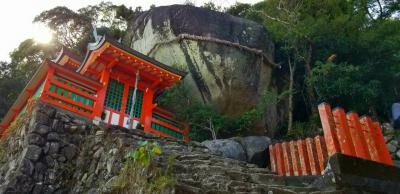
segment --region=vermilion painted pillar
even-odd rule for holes
[[[311,174],[314,175],[320,175],[320,170],[317,153],[316,154],[316,149],[315,144],[312,138],[307,138],[306,140],[306,144],[310,166],[311,170]]]
[[[292,161],[291,159],[291,163],[292,162],[294,176],[298,176],[301,175],[300,165],[298,153],[297,146],[296,142],[292,141],[290,142],[289,143],[289,148]]]
[[[277,172],[276,163],[276,154],[275,150],[274,145],[269,145],[269,151],[270,161],[271,171],[273,172]]]
[[[308,157],[307,148],[304,140],[298,140],[297,142],[297,146],[299,154],[299,159],[300,163],[301,173],[303,176],[306,175],[311,175],[311,172],[310,165]]]
[[[278,175],[285,175],[285,167],[284,163],[283,154],[282,145],[279,143],[278,143],[274,145],[276,152],[277,159],[276,157],[277,165],[276,165],[277,167],[277,171]]]
[[[144,91],[143,98],[143,103],[142,108],[141,121],[144,126],[144,131],[146,132],[150,132],[151,130],[152,116],[152,112],[155,107],[154,103],[153,105],[153,100],[154,94],[153,90],[149,88],[148,88]]]
[[[317,154],[319,163],[319,165],[321,173],[322,174],[325,168],[325,162],[327,158],[326,144],[325,143],[323,136],[316,136],[314,139],[316,147]]]
[[[336,153],[340,152],[340,149],[337,137],[335,125],[330,105],[326,103],[323,103],[318,106],[321,121],[323,129],[325,141],[327,146],[328,155],[331,156],[335,154]]]
[[[282,144],[283,154],[284,164],[286,172],[285,174],[286,176],[290,176],[294,175],[293,170],[292,162],[290,153],[288,144],[287,142],[283,142]]]
[[[379,156],[379,154],[376,147],[375,141],[371,133],[371,131],[370,127],[372,127],[368,117],[363,117],[360,119],[362,126],[362,130],[366,143],[369,153],[371,157],[371,160],[379,162],[380,161]]]
[[[104,108],[104,104],[106,97],[107,90],[110,76],[110,71],[108,70],[103,70],[103,71],[100,78],[100,83],[102,84],[102,88],[101,89],[97,91],[97,99],[95,103],[94,108],[93,116],[96,117],[101,117],[102,112]]]
[[[54,74],[55,70],[53,67],[49,66],[49,69],[45,79],[45,83],[43,89],[42,95],[41,95],[40,99],[47,99],[47,94],[49,91],[50,85],[50,81],[52,78]]]
[[[346,115],[344,109],[340,108],[336,108],[333,112],[336,128],[337,137],[341,151],[344,154],[350,156],[356,156],[355,152],[354,147],[350,133],[349,128],[347,121]]]
[[[373,124],[375,128],[376,140],[378,152],[380,153],[382,162],[388,165],[393,165],[393,161],[392,160],[389,152],[386,145],[382,132],[382,130],[379,123],[377,122],[373,123]]]
[[[366,140],[363,133],[362,128],[358,114],[354,112],[349,112],[347,115],[348,122],[349,124],[350,133],[352,137],[354,148],[355,146],[355,152],[357,157],[369,160],[371,159],[371,157],[369,153],[368,148],[366,144]]]

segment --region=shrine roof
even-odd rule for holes
[[[100,41],[96,43],[90,43],[88,46],[88,51],[81,65],[77,71],[78,72],[82,71],[86,65],[91,65],[87,63],[92,53],[93,52],[102,47],[104,44],[108,43],[115,47],[124,51],[143,60],[160,68],[164,70],[179,76],[183,77],[188,73],[179,70],[175,68],[162,63],[152,58],[133,49],[125,45],[106,35],[104,35]]]

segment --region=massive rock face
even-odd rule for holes
[[[154,136],[138,130],[129,130],[120,127],[106,126],[99,127],[91,125],[89,121],[80,119],[74,115],[60,111],[49,105],[39,104],[33,111],[18,123],[8,137],[1,140],[0,177],[0,193],[11,194],[22,194],[26,193],[41,194],[64,193],[89,193],[93,194],[108,193],[115,193],[115,182],[125,164],[126,157],[129,152],[139,147],[140,141],[158,142],[162,151],[161,155],[153,158],[152,162],[155,166],[165,169],[167,165],[171,165],[171,172],[177,182],[161,193],[169,193],[183,194],[206,193],[302,193],[324,193],[325,188],[319,189],[306,183],[299,184],[271,173],[267,168],[260,168],[255,165],[213,154],[210,150],[195,142],[188,144]],[[142,185],[138,185],[134,182],[130,182],[131,185],[136,185],[133,193],[145,193]],[[149,176],[139,178],[145,182],[155,177]],[[175,158],[174,162],[169,162],[171,155]],[[331,189],[337,193],[344,192]]]
[[[154,8],[139,15],[129,25],[126,40],[131,47],[164,63],[170,65],[183,66],[189,73],[185,80],[192,96],[204,102],[212,105],[221,113],[232,116],[237,116],[248,110],[258,102],[262,94],[267,90],[277,93],[277,79],[273,78],[273,71],[278,67],[273,63],[274,45],[264,27],[254,22],[218,12],[186,5],[173,5]],[[270,106],[264,121],[254,130],[259,134],[265,134],[267,128],[271,136],[284,116],[283,109],[278,110],[277,105]]]

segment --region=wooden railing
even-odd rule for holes
[[[386,164],[393,165],[393,162],[386,146],[379,122],[373,122],[370,117],[365,116],[360,119],[357,113],[351,112],[346,114],[343,108],[337,108],[332,111],[329,104],[323,103],[318,106],[323,130],[325,136],[318,136],[301,140],[279,143],[269,146],[270,162],[271,170],[279,175],[292,176],[318,175],[323,174],[327,158],[338,153]]]
[[[176,121],[173,115],[174,114],[169,113],[169,112],[157,107],[153,112],[153,116],[151,126],[153,132],[159,135],[172,138],[174,139],[185,140],[185,141],[188,139],[186,130],[184,124]]]
[[[271,170],[279,175],[292,176],[320,175],[325,168],[324,163],[327,157],[326,147],[323,136],[317,136],[314,138],[309,138],[302,140],[278,143],[270,146],[269,147]]]
[[[97,99],[94,92],[92,92],[84,87],[72,82],[55,77],[47,80],[49,85],[48,89],[43,92],[43,96],[42,100],[46,102],[59,107],[70,111],[79,114],[88,118],[93,118],[94,106]]]

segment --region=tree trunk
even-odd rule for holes
[[[289,87],[288,106],[288,128],[287,130],[288,134],[292,132],[293,118],[293,107],[294,89],[294,78],[296,67],[296,63],[297,62],[293,61],[293,65],[290,58],[291,57],[288,57],[289,73]]]
[[[307,102],[310,107],[310,111],[312,116],[314,116],[318,114],[316,102],[316,98],[314,94],[313,87],[314,86],[310,84],[306,84],[306,91],[308,98],[308,102]],[[306,78],[310,76],[311,74],[311,70],[312,52],[312,46],[310,43],[306,58],[305,59],[304,67],[305,69],[305,76]]]

